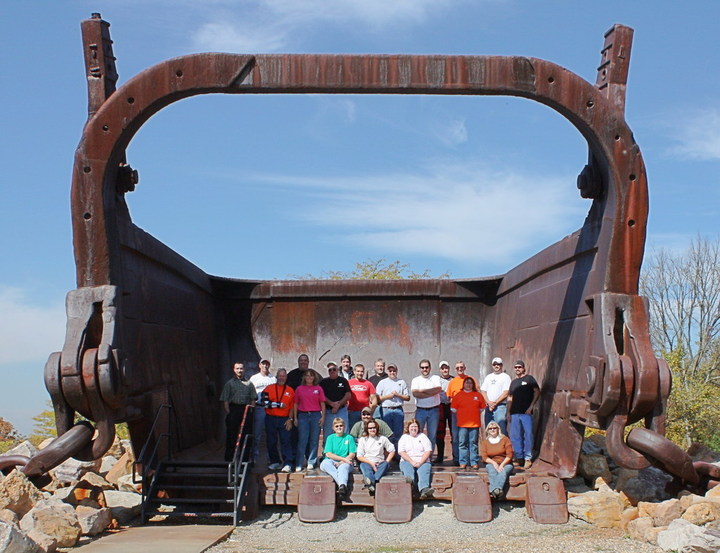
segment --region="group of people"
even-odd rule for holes
[[[456,377],[450,376],[450,364],[441,360],[438,374],[432,374],[431,362],[425,358],[419,362],[419,374],[408,384],[398,377],[398,367],[379,358],[374,364],[374,374],[366,378],[365,365],[353,365],[349,355],[344,355],[339,364],[328,362],[326,378],[309,367],[309,357],[304,353],[298,357],[298,367],[289,372],[282,368],[270,375],[270,362],[261,360],[258,372],[246,381],[243,363],[234,363],[234,376],[225,386],[220,398],[225,408],[227,431],[226,460],[231,461],[244,406],[254,404],[253,424],[256,436],[265,429],[269,469],[284,472],[312,470],[318,467],[318,444],[323,433],[323,459],[319,467],[337,482],[339,496],[346,496],[349,477],[356,464],[362,472],[366,488],[373,494],[377,483],[396,460],[405,478],[416,485],[421,498],[431,497],[435,491],[430,485],[432,464],[444,463],[446,432],[451,432],[452,463],[463,469],[479,469],[482,461],[487,469],[492,497],[501,497],[513,467],[531,468],[532,464],[533,432],[532,415],[540,394],[538,383],[526,370],[525,363],[519,360],[514,363],[515,380],[504,372],[502,358],[492,359],[492,369],[479,386],[475,379],[465,374],[466,366],[461,360],[455,364]],[[415,416],[406,422],[404,405],[415,397]],[[253,456],[257,456],[259,439],[255,441]]]

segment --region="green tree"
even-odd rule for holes
[[[438,276],[433,276],[428,268],[419,273],[411,269],[409,264],[402,263],[397,260],[390,263],[384,258],[355,263],[355,269],[348,271],[334,271],[336,270],[323,271],[320,276],[309,274],[301,276],[294,276],[293,278],[304,280],[389,280],[414,279],[447,279],[451,276],[446,272]]]
[[[34,417],[35,425],[32,433],[28,439],[36,446],[48,438],[53,438],[57,436],[54,410],[52,408],[52,403],[49,401],[45,403],[50,407]],[[122,439],[129,439],[129,432],[127,423],[121,423],[116,425],[116,433]],[[87,419],[76,413],[75,418],[75,422]]]

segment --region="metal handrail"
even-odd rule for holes
[[[254,416],[254,405],[246,405],[245,409],[239,429],[232,462],[228,465],[228,482],[233,488],[233,525],[237,526],[239,519],[239,515],[242,504],[242,499],[245,491],[248,471],[252,462],[250,458],[252,450],[254,435],[248,431],[248,425],[249,417]]]

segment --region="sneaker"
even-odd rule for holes
[[[369,487],[368,485],[368,491],[370,496],[374,496],[375,494],[376,489],[374,485],[370,485]]]
[[[524,462],[523,468],[526,469],[530,469],[532,466],[532,460],[530,459],[526,459]]]
[[[427,488],[423,488],[420,492],[420,499],[425,499],[430,498],[434,495],[435,491],[435,489],[431,487],[425,487]]]
[[[298,473],[302,472],[303,470],[304,469],[300,466],[298,466],[295,468],[295,472]]]
[[[285,473],[289,473],[293,470],[292,469],[290,465],[284,465],[281,470],[281,472]]]
[[[520,467],[522,464],[522,460],[520,459],[513,459],[512,463],[514,467]]]
[[[479,468],[480,468],[478,464],[473,464],[475,465],[472,465],[471,469],[474,470],[479,470]]]
[[[347,489],[346,485],[343,484],[338,487],[338,497],[339,495],[340,499],[344,499],[346,497],[347,493]]]
[[[272,463],[268,465],[268,469],[272,471],[276,471],[281,469],[281,467],[280,463]]]
[[[404,478],[407,483],[412,485],[414,482],[414,477],[410,477],[408,476]]]
[[[502,490],[499,488],[494,488],[490,493],[490,494],[494,499],[498,499],[501,495],[502,494]]]
[[[308,463],[307,468],[308,471],[314,470],[315,467],[314,466],[312,463]]]
[[[364,483],[366,487],[370,488],[373,484],[372,480],[370,478],[366,477],[363,480]]]

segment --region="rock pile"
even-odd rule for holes
[[[51,482],[39,490],[20,470],[14,470],[4,477],[0,472],[0,551],[8,553],[53,553],[58,547],[65,548],[74,546],[82,536],[94,536],[104,531],[126,524],[140,513],[141,496],[139,487],[132,483],[132,466],[134,458],[129,441],[117,439],[105,457],[96,461],[86,462],[69,459],[51,471]],[[28,442],[24,442],[7,453],[31,456],[38,451]]]
[[[652,467],[638,471],[617,467],[608,456],[603,435],[593,435],[584,441],[578,469],[578,477],[565,481],[568,492],[568,508],[571,516],[604,527],[618,527],[624,529],[631,538],[656,544],[666,551],[713,553],[720,551],[720,486],[711,489],[701,496],[683,490],[674,497],[668,491],[672,478],[663,472]],[[720,461],[720,455],[699,446],[694,446],[689,452],[695,460],[714,462]]]

